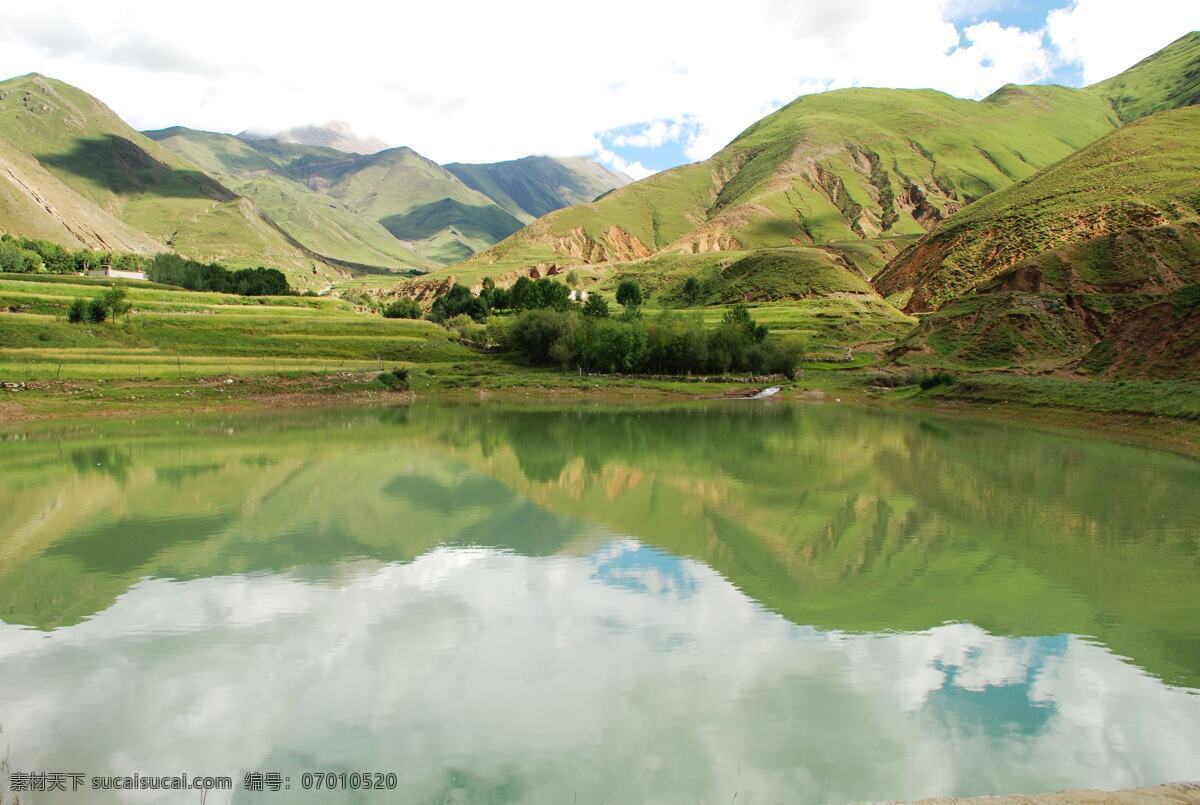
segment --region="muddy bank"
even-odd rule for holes
[[[919,800],[920,805],[949,805],[953,803],[977,803],[981,805],[1051,805],[1117,803],[1148,803],[1162,805],[1174,805],[1178,803],[1200,803],[1200,783],[1178,783],[1118,791],[1075,790],[1036,795],[1012,796],[997,796],[973,798],[938,798]]]

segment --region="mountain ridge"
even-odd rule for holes
[[[1079,89],[1052,85],[1004,85],[980,101],[960,99],[936,91],[853,88],[801,96],[748,127],[710,159],[664,171],[614,191],[595,201],[552,212],[471,260],[478,271],[490,266],[506,271],[555,264],[591,264],[638,259],[667,250],[684,253],[779,247],[887,237],[921,237],[968,204],[1026,178],[1139,116],[1200,100],[1200,33],[1191,32],[1113,78]]]
[[[324,145],[305,145],[268,138],[253,138],[177,127],[146,132],[150,136],[260,204],[283,228],[307,246],[332,258],[393,270],[427,270],[471,256],[520,228],[531,216],[513,202],[497,183],[491,181],[484,189],[495,193],[496,199],[461,181],[453,172],[404,145],[367,154],[349,154]],[[514,181],[544,201],[556,203],[554,192],[530,165],[541,166],[542,157],[499,163],[511,174],[518,165]],[[557,170],[549,172],[568,187],[607,187],[606,181],[587,183],[589,159],[551,161]],[[467,166],[475,174],[488,175],[492,164]]]

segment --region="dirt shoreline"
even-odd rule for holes
[[[761,388],[744,384],[703,385],[659,383],[597,382],[584,386],[548,383],[492,387],[432,387],[410,392],[391,392],[361,375],[326,378],[203,379],[183,384],[133,381],[98,383],[74,383],[62,390],[46,382],[23,391],[0,393],[0,429],[37,421],[105,419],[183,414],[196,415],[304,408],[381,407],[410,404],[416,399],[451,402],[525,404],[589,402],[650,404],[748,397]],[[1200,457],[1200,422],[1143,415],[1101,413],[1071,408],[1033,407],[1016,402],[1006,405],[922,397],[890,398],[856,387],[809,389],[790,387],[759,405],[788,401],[853,404],[890,410],[924,412],[1088,435]]]
[[[1103,803],[1150,803],[1160,805],[1176,805],[1184,803],[1200,803],[1200,782],[1168,784],[1116,791],[1082,790],[1072,790],[1036,795],[1009,795],[968,798],[932,798],[913,801],[919,805],[951,805],[955,803],[975,803],[982,805],[1096,805]]]

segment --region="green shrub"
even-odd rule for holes
[[[640,306],[643,302],[643,294],[640,285],[635,281],[631,279],[624,279],[619,282],[616,294],[616,298],[617,302],[628,309]]]
[[[82,323],[87,318],[88,312],[88,304],[84,299],[76,298],[72,302],[68,309],[67,318],[70,323]]]
[[[102,298],[96,298],[87,303],[86,321],[90,323],[102,323],[107,320],[108,310],[107,306]]]
[[[936,387],[944,385],[951,385],[955,383],[956,379],[954,375],[945,371],[941,371],[923,375],[919,381],[919,385],[922,390],[929,390]]]
[[[420,319],[422,315],[422,311],[419,304],[415,299],[409,298],[401,298],[390,303],[383,311],[383,317],[391,319]]]
[[[129,300],[127,290],[118,282],[112,286],[100,296],[100,300],[114,320],[132,310],[132,304]]]
[[[568,309],[570,305],[570,289],[564,284],[548,278],[533,280],[520,276],[509,291],[509,306],[515,310],[551,309],[561,311]]]
[[[483,322],[490,312],[486,300],[481,297],[474,296],[468,287],[456,284],[450,288],[448,292],[437,297],[433,302],[429,316],[430,320],[441,323],[460,315],[466,315],[477,321]]]
[[[678,313],[665,312],[651,320],[623,316],[617,319],[582,316],[576,311],[533,310],[522,314],[505,330],[496,333],[494,343],[504,343],[530,363],[540,365],[557,364],[593,372],[645,372],[663,374],[740,371],[795,376],[803,358],[805,344],[800,338],[767,339],[766,328],[756,324],[745,309],[734,310],[717,329],[705,332],[698,318],[685,318]]]
[[[464,341],[476,346],[483,347],[488,344],[488,330],[485,325],[477,322],[466,314],[460,314],[445,322],[444,326],[453,331]]]
[[[15,242],[6,240],[0,243],[0,271],[12,273],[20,273],[28,270],[27,263],[22,250]]]
[[[546,365],[553,361],[551,351],[555,344],[567,331],[569,315],[561,312],[545,309],[534,309],[523,313],[507,328],[507,345],[520,354],[531,364]]]
[[[593,318],[607,318],[610,313],[608,303],[603,297],[596,293],[591,293],[582,308],[582,311],[585,316]]]
[[[409,369],[405,368],[397,368],[388,372],[384,372],[377,376],[377,380],[386,387],[394,391],[406,391],[410,389]]]
[[[639,322],[634,324],[608,319],[590,319],[583,326],[575,330],[575,352],[578,361],[585,371],[618,372],[628,372],[642,369],[646,355],[647,335],[645,327]]]

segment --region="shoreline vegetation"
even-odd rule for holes
[[[1163,449],[1200,458],[1200,420],[1147,413],[1100,411],[1066,405],[1048,406],[1018,398],[996,399],[961,396],[942,388],[933,394],[914,388],[901,388],[885,393],[861,382],[861,377],[831,376],[829,370],[814,370],[798,381],[784,382],[780,391],[766,400],[754,400],[752,395],[778,381],[748,382],[706,382],[701,378],[653,379],[619,376],[574,376],[548,370],[528,372],[518,377],[484,375],[481,379],[455,375],[440,381],[419,373],[408,374],[409,386],[399,391],[383,380],[391,371],[367,370],[352,372],[270,374],[252,377],[216,376],[168,380],[31,381],[14,391],[10,382],[0,392],[0,432],[38,422],[74,422],[112,418],[151,418],[184,414],[245,413],[306,408],[403,406],[421,403],[518,405],[527,406],[566,404],[644,406],[742,400],[749,404],[843,404],[1014,423],[1023,427],[1043,428]]]
[[[301,407],[410,404],[414,399],[519,403],[646,403],[748,397],[768,386],[782,387],[774,401],[820,401],[969,415],[1087,431],[1200,456],[1200,395],[1187,380],[1078,378],[1064,373],[1036,375],[1001,371],[969,371],[897,365],[887,355],[899,332],[889,339],[855,330],[839,334],[837,317],[820,317],[822,301],[674,310],[654,307],[627,286],[613,307],[569,303],[564,284],[546,280],[521,286],[528,300],[494,309],[495,296],[450,288],[433,301],[432,319],[387,316],[388,304],[369,307],[346,299],[310,296],[245,296],[236,293],[188,290],[157,283],[49,274],[3,274],[0,283],[0,428],[34,420],[145,416]],[[80,298],[106,298],[121,290],[120,314],[99,322],[71,315]]]

